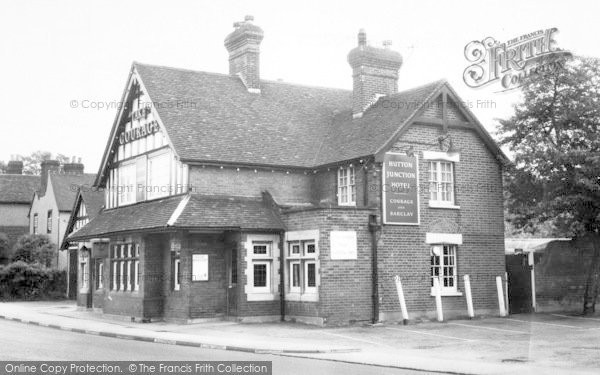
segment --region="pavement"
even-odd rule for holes
[[[165,344],[190,346],[194,347],[281,355],[432,372],[467,374],[559,373],[572,374],[598,374],[600,367],[600,316],[586,317],[563,314],[512,315],[506,318],[492,317],[470,320],[455,320],[442,323],[428,322],[407,325],[387,324],[372,326],[356,326],[332,328],[311,326],[298,323],[261,323],[247,324],[225,321],[216,321],[192,324],[176,324],[164,322],[138,323],[119,320],[97,313],[78,309],[72,301],[0,303],[0,318],[79,333]]]

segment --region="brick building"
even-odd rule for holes
[[[297,85],[260,79],[259,58],[263,31],[247,16],[224,41],[229,54],[229,75],[133,63],[122,98],[125,105],[112,127],[95,184],[105,190],[105,207],[93,220],[69,236],[69,242],[88,241],[92,246],[80,249],[80,257],[89,267],[90,282],[79,292],[80,305],[141,319],[190,320],[230,316],[243,321],[290,319],[318,324],[346,324],[350,322],[399,319],[399,308],[393,276],[401,276],[411,316],[435,312],[432,283],[439,276],[446,316],[464,312],[462,275],[471,274],[475,309],[481,312],[497,307],[494,277],[505,274],[501,168],[506,157],[445,80],[398,92],[398,74],[403,58],[387,46],[381,48],[368,45],[364,31],[358,33],[358,45],[347,55],[353,78],[353,91]]]
[[[9,240],[11,246],[15,243],[17,238],[22,235],[29,233],[29,223],[28,214],[32,197],[34,193],[40,186],[40,177],[31,175],[23,175],[23,162],[15,158],[7,163],[6,174],[0,174],[0,233],[5,233]]]

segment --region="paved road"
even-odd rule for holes
[[[232,351],[214,350],[135,341],[81,334],[9,321],[0,319],[0,360],[137,360],[182,360],[199,361],[256,360],[273,361],[273,374],[296,374],[300,375],[313,374],[379,374],[425,374],[420,372],[381,367],[360,365],[338,362],[271,355],[261,355]]]

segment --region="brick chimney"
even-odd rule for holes
[[[358,32],[358,46],[351,50],[348,55],[348,61],[353,71],[353,118],[361,117],[364,111],[381,96],[390,95],[397,92],[398,72],[402,64],[402,56],[397,52],[390,49],[391,41],[386,41],[383,48],[367,45],[366,32],[362,29]]]
[[[48,176],[50,172],[55,173],[59,172],[60,165],[57,160],[45,160],[41,162],[41,188],[40,193],[42,196],[45,195],[48,181]]]
[[[84,173],[84,164],[81,163],[81,158],[77,158],[73,156],[70,163],[64,163],[63,166],[63,171],[65,174],[69,174],[80,175]]]
[[[12,156],[10,161],[8,163],[6,169],[6,174],[15,174],[19,175],[22,174],[23,170],[23,162],[19,160],[14,156]]]
[[[263,30],[259,27],[253,24],[254,16],[246,16],[244,21],[234,23],[235,30],[228,35],[225,39],[224,44],[229,53],[229,74],[239,76],[250,93],[260,93],[260,67],[259,69],[260,53],[259,48],[264,35]]]

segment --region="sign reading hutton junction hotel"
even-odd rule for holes
[[[384,157],[383,176],[383,202],[384,224],[405,225],[419,225],[418,172],[418,160],[417,156],[408,156],[404,154],[390,153],[386,153]]]

